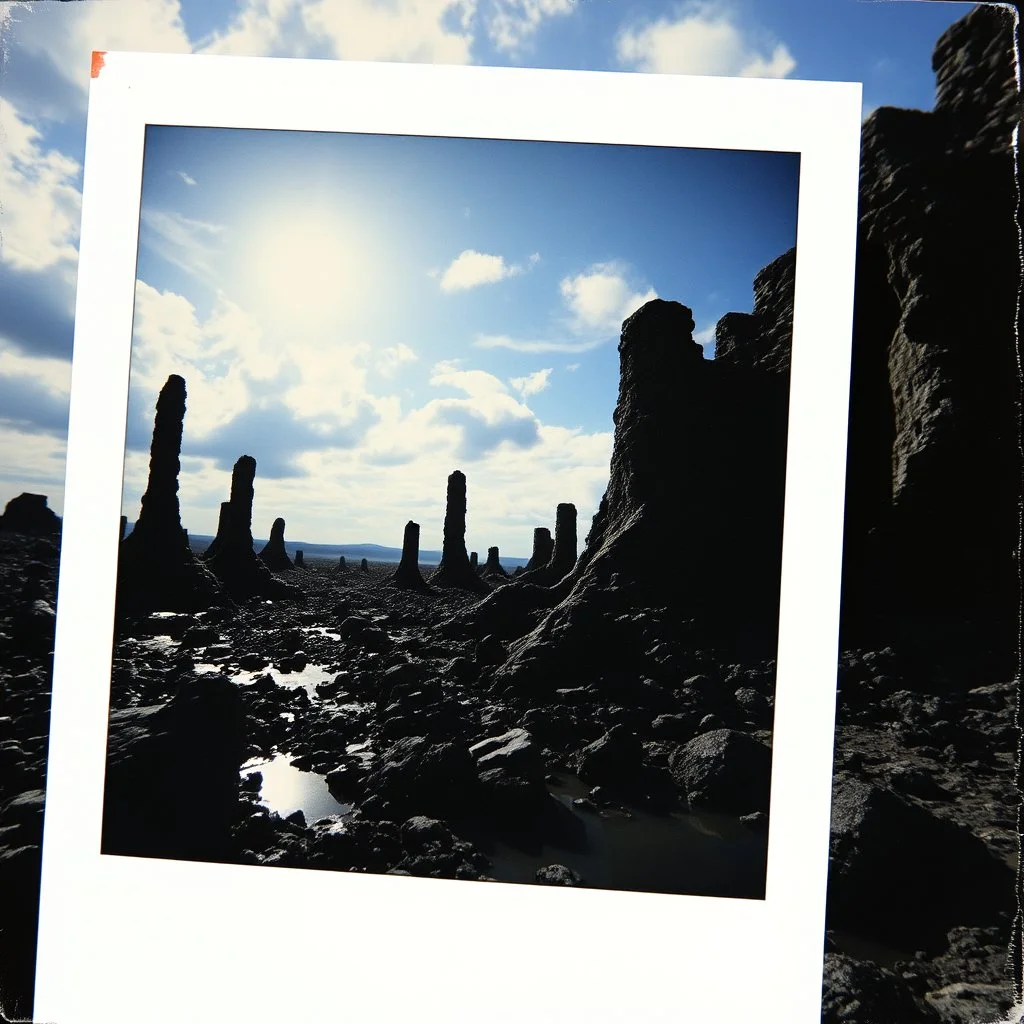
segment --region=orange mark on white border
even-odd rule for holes
[[[105,63],[105,55],[106,51],[93,51],[91,65],[91,78],[97,78]]]

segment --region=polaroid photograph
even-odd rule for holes
[[[859,84],[119,53],[95,54],[89,108],[35,1001],[37,1019],[58,1021],[389,1020],[731,1021],[737,1000],[761,1000],[780,1020],[814,1024],[820,1017],[838,630],[861,108]]]

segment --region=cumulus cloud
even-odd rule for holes
[[[510,379],[510,385],[525,399],[546,390],[550,385],[550,378],[554,368],[545,368],[524,376]]]
[[[0,426],[30,431],[62,439],[66,437],[70,387],[70,366],[65,360],[25,356],[0,342]]]
[[[694,341],[701,345],[704,350],[705,358],[713,358],[715,350],[716,341],[715,336],[716,322],[711,322],[701,329],[694,332],[693,337]]]
[[[460,253],[444,271],[440,273],[440,286],[443,292],[451,292],[470,289],[481,285],[496,283],[507,278],[519,275],[523,269],[520,265],[508,264],[502,256],[482,253],[475,250],[467,249]],[[430,276],[438,276],[435,271]]]
[[[735,13],[716,4],[699,2],[681,5],[671,16],[625,26],[616,38],[617,57],[622,66],[645,72],[723,76],[784,78],[796,68],[796,62],[786,44],[741,27]]]
[[[491,42],[497,50],[513,55],[535,36],[545,19],[567,15],[574,11],[578,6],[575,0],[492,0],[489,12],[485,17],[486,32]]]
[[[650,286],[643,290],[630,280],[628,269],[622,264],[615,262],[595,264],[582,273],[563,279],[560,285],[560,291],[575,328],[582,333],[597,332],[603,334],[618,333],[624,320],[645,303],[658,297]]]
[[[385,348],[380,352],[376,365],[377,372],[386,378],[393,378],[403,365],[417,361],[418,357],[411,347],[403,343]]]

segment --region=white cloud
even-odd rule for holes
[[[500,348],[530,354],[536,354],[556,352],[563,353],[582,353],[598,347],[603,344],[605,339],[593,339],[585,341],[519,340],[503,335],[479,334],[473,343],[474,347],[485,349]]]
[[[176,172],[178,176],[186,185],[191,186],[197,185],[197,181],[185,171],[180,170]]]
[[[179,213],[144,207],[141,214],[142,230],[140,237],[141,245],[149,247],[162,258],[193,276],[206,277],[213,275],[220,250],[218,243],[225,233],[224,227],[184,216]]]
[[[752,33],[740,27],[737,16],[728,9],[702,1],[679,6],[672,17],[625,26],[616,38],[617,58],[623,66],[645,72],[724,76],[784,78],[796,68],[796,62],[784,42],[754,37]]]
[[[468,249],[460,253],[440,275],[440,286],[442,291],[449,292],[465,290],[485,284],[491,284],[522,273],[521,266],[507,264],[503,256],[483,253]]]
[[[575,372],[580,368],[581,364],[577,362],[565,365],[566,372]]]
[[[617,262],[595,264],[582,273],[562,280],[560,290],[576,330],[582,332],[618,333],[624,320],[645,303],[657,297],[657,293],[649,287],[642,291],[629,281],[627,267]]]
[[[713,356],[716,342],[715,334],[716,326],[716,322],[711,322],[700,330],[693,333],[693,339],[705,349],[705,356],[709,358]]]
[[[49,57],[55,72],[78,87],[83,110],[90,80],[91,54],[94,50],[131,50],[147,52],[190,52],[191,46],[181,17],[180,0],[132,0],[128,2],[89,2],[58,4],[30,4],[15,20],[11,38],[19,47]]]
[[[521,49],[536,33],[545,19],[569,14],[577,8],[576,0],[494,0],[489,16],[485,19],[487,35],[496,49],[506,53],[514,53]]]
[[[439,362],[433,367],[429,382],[433,387],[449,386],[463,391],[472,398],[485,398],[495,395],[506,395],[508,390],[503,382],[495,376],[482,370],[460,370],[456,360]]]
[[[545,368],[524,376],[510,379],[510,384],[522,397],[526,399],[547,389],[550,385],[550,378],[553,371],[552,368]]]
[[[7,102],[0,97],[0,145],[3,155],[0,165],[0,251],[4,262],[17,269],[41,270],[63,262],[73,274],[76,259],[81,207],[81,193],[77,184],[81,168],[78,162],[43,144],[41,132]]]
[[[393,377],[402,365],[416,361],[418,357],[413,349],[404,343],[400,343],[396,346],[388,347],[381,351],[376,364],[377,372],[387,378]]]

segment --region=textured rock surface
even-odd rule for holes
[[[542,567],[550,561],[554,544],[549,528],[539,527],[534,530],[531,556],[525,568],[527,572]]]
[[[485,564],[479,572],[482,577],[491,579],[496,582],[503,582],[509,578],[509,575],[501,564],[499,557],[499,547],[493,546],[488,549],[488,556]]]
[[[521,575],[521,582],[527,582],[535,586],[550,587],[556,585],[571,572],[577,561],[578,549],[577,524],[577,509],[572,503],[560,503],[556,509],[556,530],[549,560]],[[534,546],[534,558],[537,554],[537,537],[535,531]],[[542,547],[544,542],[541,537]]]
[[[444,587],[454,587],[482,593],[487,589],[471,565],[465,543],[467,504],[466,477],[461,471],[456,470],[448,477],[443,535],[442,557],[438,568],[430,579],[432,585]]]

